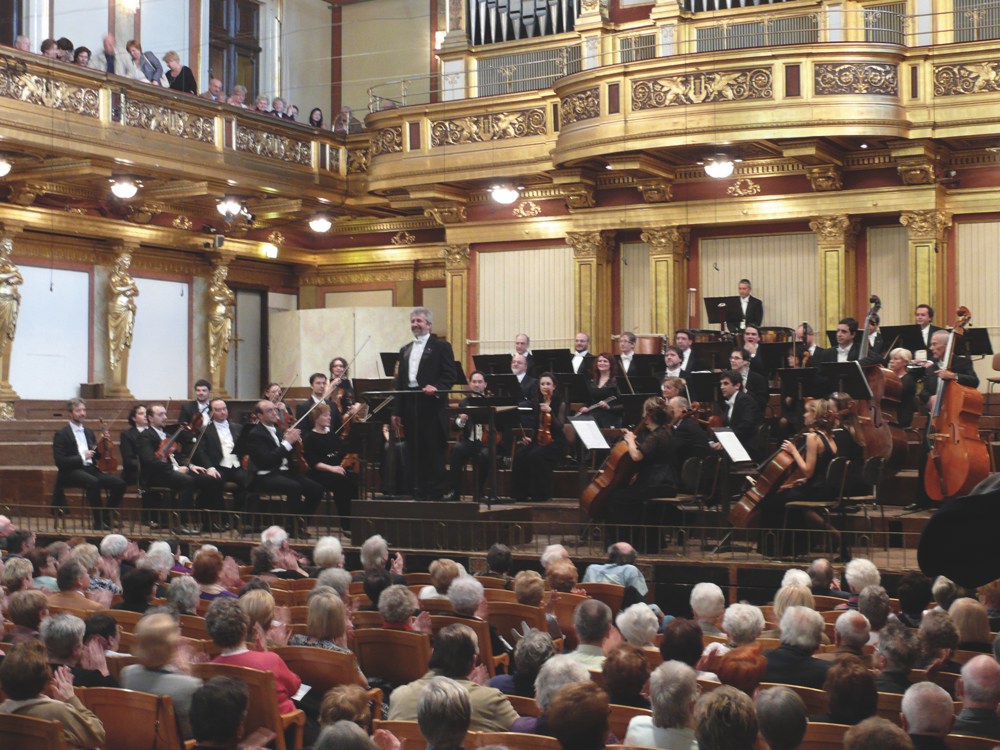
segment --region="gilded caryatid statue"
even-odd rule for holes
[[[23,284],[23,277],[11,258],[13,243],[11,237],[4,237],[0,242],[0,399],[16,399],[17,395],[12,388],[9,381],[12,345],[14,340],[21,298],[18,287]]]
[[[209,342],[209,367],[212,381],[216,386],[216,390],[219,394],[225,391],[227,355],[233,335],[233,324],[235,316],[235,295],[226,283],[228,272],[228,264],[223,261],[215,261],[208,292],[209,299],[208,312]]]
[[[111,397],[131,397],[127,384],[128,359],[133,337],[136,311],[135,297],[140,293],[134,279],[129,273],[132,259],[131,253],[123,252],[117,255],[109,280],[109,293],[107,305],[108,315],[108,360],[110,371],[109,386],[106,394]]]

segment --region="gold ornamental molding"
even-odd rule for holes
[[[635,80],[631,82],[632,109],[636,111],[662,108],[673,106],[729,101],[773,99],[772,68],[757,67],[751,68],[721,70]]]
[[[312,142],[293,138],[280,134],[244,125],[237,122],[236,129],[235,150],[274,160],[306,166],[312,166]]]
[[[635,185],[642,195],[645,203],[662,203],[671,201],[673,197],[673,187],[672,180],[661,177],[655,177],[651,178],[639,178],[635,179]]]
[[[173,219],[171,224],[175,229],[184,230],[184,231],[189,230],[193,227],[193,223],[190,218],[184,215],[179,215]]]
[[[214,145],[216,137],[215,122],[214,118],[206,117],[160,104],[153,104],[128,98],[123,109],[123,121],[126,126],[179,138]]]
[[[926,185],[935,183],[934,161],[922,156],[899,159],[897,170],[903,185]]]
[[[597,258],[606,253],[613,243],[615,232],[610,230],[602,230],[586,232],[567,232],[566,237],[567,242],[572,246],[575,259],[584,259]]]
[[[522,201],[512,209],[512,215],[516,218],[531,218],[539,215],[542,210],[538,204],[530,200]]]
[[[643,229],[640,237],[641,241],[647,243],[652,254],[676,253],[687,248],[690,237],[690,227],[666,226],[664,227],[650,227]]]
[[[560,101],[560,122],[564,126],[577,122],[600,117],[600,106],[599,89],[595,87],[577,93],[564,97]]]
[[[860,220],[846,215],[815,216],[809,223],[810,229],[818,236],[821,243],[828,244],[852,244],[860,227]]]
[[[900,223],[905,226],[911,239],[924,239],[941,240],[947,228],[951,226],[952,220],[952,213],[936,210],[919,210],[917,211],[902,211],[900,217]]]
[[[347,165],[347,170],[348,174],[359,174],[367,172],[370,164],[371,152],[369,147],[361,147],[348,150]]]
[[[984,60],[959,64],[937,65],[933,67],[934,97],[941,97],[987,93],[994,93],[1000,91],[1000,60]]]
[[[411,245],[415,243],[416,239],[415,235],[405,230],[400,230],[391,239],[391,244],[399,246]]]
[[[45,238],[36,236],[29,233],[18,238],[14,252],[17,257],[48,261],[55,261],[86,265],[95,265],[99,264],[110,265],[112,259],[107,253],[103,253],[91,244],[68,244],[64,242],[64,238],[57,237]]]
[[[98,89],[83,86],[36,73],[29,73],[24,63],[4,54],[0,59],[0,96],[50,109],[72,113],[97,119],[100,114],[100,93]]]
[[[898,90],[897,65],[872,62],[855,62],[842,64],[830,63],[816,63],[814,70],[814,85],[816,95],[855,95],[860,94],[897,96]]]
[[[137,224],[143,225],[148,224],[157,216],[165,210],[165,204],[153,201],[145,201],[129,205],[127,209],[127,220]]]
[[[424,215],[434,220],[439,225],[443,226],[453,224],[465,223],[467,220],[467,213],[464,205],[456,204],[448,204],[429,207],[425,209]]]
[[[451,244],[443,246],[442,254],[445,260],[445,267],[447,271],[465,270],[469,268],[470,258],[470,246],[466,244]]]
[[[843,189],[842,171],[840,167],[833,165],[820,165],[806,168],[806,175],[814,192],[838,191]]]
[[[368,218],[358,219],[338,219],[328,234],[334,235],[343,234],[358,234],[373,233],[396,232],[396,233],[439,228],[439,224],[432,218],[424,216],[393,219],[372,219]]]
[[[395,267],[376,269],[346,268],[342,270],[327,270],[307,273],[299,279],[303,286],[342,286],[362,284],[403,282],[414,280],[423,281],[445,280],[445,268],[443,262],[440,266],[415,268],[413,262]]]
[[[457,119],[431,121],[431,147],[435,148],[452,145],[479,143],[522,138],[546,134],[547,130],[545,107],[532,108],[480,115],[472,115]]]
[[[728,187],[726,191],[728,195],[735,197],[743,197],[757,195],[761,192],[761,186],[748,178],[740,178],[732,185]]]
[[[371,144],[371,155],[372,157],[390,153],[398,153],[403,151],[403,138],[401,126],[394,126],[381,129],[373,134]]]

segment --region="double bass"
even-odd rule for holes
[[[978,422],[983,412],[984,396],[976,388],[962,385],[955,381],[938,378],[934,408],[929,416],[928,437],[930,448],[925,470],[924,485],[927,494],[933,501],[941,501],[966,494],[989,474],[990,463],[987,447],[979,437]],[[957,320],[950,333],[941,369],[951,370],[957,338],[964,335],[965,329],[971,319],[971,312],[964,306],[957,311]]]

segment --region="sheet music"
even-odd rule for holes
[[[752,459],[737,436],[732,430],[721,428],[715,428],[713,431],[717,442],[721,444],[729,457],[734,463],[752,463]]]
[[[592,450],[602,449],[607,450],[611,448],[596,422],[591,419],[580,419],[578,420],[571,420],[572,425],[581,441],[587,449]]]

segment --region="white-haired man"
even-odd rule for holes
[[[961,677],[956,686],[957,697],[963,701],[963,707],[956,720],[952,730],[956,734],[961,734],[1000,740],[1000,719],[997,715],[997,708],[1000,701],[1000,665],[992,656],[984,654],[974,657],[962,667]]]
[[[941,687],[928,680],[912,684],[903,695],[901,707],[901,725],[913,741],[915,750],[948,750],[944,738],[950,733],[955,722],[954,705],[951,696]]]
[[[817,657],[826,661],[835,661],[843,655],[847,654],[858,657],[868,668],[872,668],[872,660],[870,654],[865,653],[864,646],[868,643],[870,632],[870,625],[866,617],[856,610],[847,610],[836,619],[834,638],[835,650],[818,655]]]
[[[694,707],[698,697],[696,673],[691,667],[678,661],[668,661],[658,666],[649,677],[649,688],[652,711],[652,716],[637,716],[630,719],[624,744],[646,747],[665,748],[672,750],[696,750],[697,746],[694,735],[693,724]]]
[[[385,570],[388,564],[391,581],[393,585],[406,585],[406,580],[403,574],[405,562],[402,553],[397,552],[392,555],[392,562],[389,566],[390,552],[388,543],[380,534],[375,534],[364,541],[360,550],[360,555],[362,570],[354,575],[354,581],[363,581],[365,577],[365,572],[377,569]]]
[[[693,614],[693,620],[701,629],[703,634],[720,636],[725,634],[719,627],[725,611],[725,598],[721,588],[717,584],[705,582],[694,585],[690,597],[690,604]]]
[[[551,544],[546,546],[541,555],[540,560],[543,570],[547,571],[551,564],[560,559],[570,559],[569,551],[561,544]]]
[[[854,558],[845,567],[844,576],[850,591],[850,596],[845,605],[838,605],[838,608],[858,609],[858,599],[862,590],[868,586],[878,586],[881,582],[881,576],[876,566],[870,560],[863,558]]]
[[[806,607],[794,606],[786,610],[780,621],[781,639],[780,647],[764,652],[767,663],[764,681],[822,689],[827,673],[833,664],[813,657],[820,644],[825,623],[819,613]]]
[[[608,551],[608,562],[600,564],[596,563],[588,566],[581,581],[586,582],[608,583],[626,587],[625,597],[621,606],[626,607],[634,603],[643,601],[648,593],[648,586],[642,573],[635,565],[637,554],[635,549],[626,542],[618,542],[609,546]]]
[[[301,577],[308,577],[308,573],[300,567],[303,560],[289,545],[287,532],[281,526],[273,525],[264,530],[261,534],[261,543],[274,552],[276,559],[276,567],[291,571]]]

